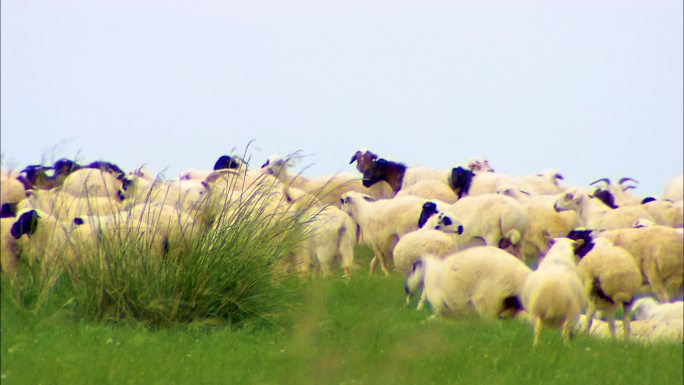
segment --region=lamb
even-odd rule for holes
[[[577,226],[577,217],[576,212],[570,211],[556,212],[553,207],[553,201],[556,197],[545,195],[531,195],[526,193],[516,186],[511,184],[503,184],[497,190],[497,194],[506,195],[515,199],[523,205],[527,210],[528,224],[522,239],[521,250],[524,259],[535,260],[545,253],[549,240],[553,238],[560,237],[565,235]]]
[[[412,296],[422,289],[426,299],[430,304],[436,317],[462,318],[472,316],[478,316],[491,319],[513,317],[522,309],[521,300],[524,285],[531,273],[530,268],[507,252],[491,246],[479,246],[460,251],[442,258],[427,254],[415,262],[405,281],[405,288],[408,295]]]
[[[563,341],[567,343],[578,320],[582,309],[586,307],[587,301],[575,262],[575,241],[565,238],[555,238],[551,240],[552,245],[535,271],[530,274],[524,285],[522,293],[522,303],[534,324],[534,330],[533,347],[538,345],[541,332],[543,326],[561,328]]]
[[[349,192],[341,196],[342,210],[346,212],[359,226],[361,230],[361,240],[373,250],[374,254],[370,267],[370,274],[374,273],[378,261],[384,274],[389,275],[387,264],[393,257],[392,251],[401,236],[417,229],[424,199],[418,197],[410,196],[377,201],[369,196],[356,192]]]
[[[623,312],[622,320],[625,338],[629,338],[630,332],[630,320],[629,315],[632,303],[641,286],[641,273],[632,256],[623,248],[616,246],[608,239],[599,237],[584,244],[583,252],[579,253],[580,261],[576,267],[584,284],[585,294],[588,300],[588,304],[586,328],[587,334],[591,329],[592,320],[596,310],[602,311],[607,315],[610,333],[615,338],[615,313],[618,307],[622,304]]]
[[[444,210],[450,213],[464,225],[464,233],[461,238],[464,246],[482,242],[490,246],[497,246],[504,249],[511,247],[515,255],[522,259],[521,242],[525,234],[528,224],[527,212],[523,206],[513,198],[497,194],[487,194],[483,195],[463,197],[451,205],[447,205],[443,202],[439,203],[434,200],[422,208],[421,221],[426,220],[431,215]],[[438,204],[442,206],[442,210],[438,210]]]
[[[573,210],[578,211],[580,226],[592,229],[603,229],[607,230],[611,229],[628,228],[638,219],[643,218],[654,220],[642,207],[636,206],[628,206],[612,209],[604,204],[601,200],[594,197],[576,188],[575,190],[560,194],[554,203],[554,209],[558,212],[569,210]]]
[[[596,231],[591,233],[595,236],[609,239],[614,244],[627,250],[634,258],[637,265],[641,270],[643,283],[649,285],[651,290],[661,302],[669,302],[673,296],[681,298],[684,285],[684,242],[681,235],[677,230],[667,226],[654,225],[646,227],[619,229],[607,231]]]

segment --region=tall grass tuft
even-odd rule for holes
[[[30,303],[36,310],[49,296],[58,293],[53,289],[56,282],[62,282],[58,300],[78,315],[99,321],[135,320],[152,327],[164,327],[187,322],[242,324],[246,322],[273,323],[293,303],[292,298],[300,284],[287,264],[297,246],[308,234],[306,224],[312,219],[310,207],[295,209],[278,198],[277,184],[261,179],[244,186],[244,179],[235,177],[225,183],[225,191],[209,195],[196,207],[193,214],[197,221],[183,221],[179,215],[176,230],[161,240],[162,221],[154,204],[147,202],[142,216],[151,216],[145,221],[130,215],[121,217],[118,223],[105,225],[94,219],[86,225],[93,230],[86,242],[77,242],[73,236],[68,244],[70,258],[63,258],[63,269],[49,271],[29,265],[31,274],[19,273],[10,281],[15,302],[26,305]],[[24,256],[20,261],[31,260]]]

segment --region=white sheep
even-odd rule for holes
[[[642,206],[652,217],[656,224],[680,228],[684,227],[684,215],[682,201],[676,202],[676,203],[669,200],[661,199],[647,199],[642,202]]]
[[[421,217],[426,220],[432,213],[443,211],[451,213],[464,227],[464,233],[461,239],[461,243],[465,248],[469,245],[483,244],[491,246],[496,246],[504,249],[511,247],[514,254],[522,259],[521,243],[528,225],[527,211],[521,204],[511,197],[498,194],[484,194],[476,196],[467,196],[460,199],[453,204],[449,205],[432,200],[429,201],[435,203],[432,207],[424,207]]]
[[[647,332],[642,336],[651,341],[676,341],[681,343],[684,338],[684,302],[680,301],[669,303],[659,303],[651,297],[643,297],[635,301],[632,312],[637,322],[641,321],[648,326],[643,329]]]
[[[392,252],[400,237],[407,233],[418,229],[418,223],[425,200],[414,196],[408,196],[383,200],[375,200],[369,196],[356,192],[349,192],[341,196],[342,209],[359,225],[361,232],[361,240],[373,250],[374,255],[370,267],[370,274],[374,273],[378,261],[383,272],[387,275],[389,274],[387,263],[392,260]]]
[[[568,342],[582,309],[586,307],[587,301],[581,280],[577,271],[575,253],[574,251],[576,242],[566,238],[554,238],[550,248],[535,271],[530,274],[523,288],[522,303],[534,325],[533,347],[538,345],[542,327],[548,327],[561,328],[563,341]]]
[[[679,175],[674,177],[669,180],[665,187],[662,195],[662,199],[667,199],[671,201],[676,202],[684,200],[684,175]]]
[[[609,239],[614,244],[627,250],[634,258],[637,265],[641,269],[643,282],[650,286],[651,291],[663,302],[669,302],[672,297],[681,297],[684,284],[684,242],[681,234],[675,229],[667,226],[654,225],[646,227],[619,229],[607,231],[597,231],[595,236]]]
[[[632,255],[623,248],[616,246],[608,239],[600,237],[592,241],[593,245],[590,251],[581,257],[577,267],[584,284],[585,294],[588,300],[586,331],[590,331],[593,318],[596,310],[602,311],[607,317],[611,335],[615,337],[615,312],[621,304],[623,311],[622,319],[625,339],[630,336],[630,321],[629,314],[631,310],[632,301],[639,291],[641,284],[641,273]]]
[[[458,200],[458,196],[454,192],[444,181],[432,180],[423,180],[400,190],[396,195],[396,197],[411,195],[421,197],[427,199],[436,199],[448,203],[454,203]]]
[[[61,187],[61,191],[68,193],[75,196],[84,197],[108,197],[112,199],[118,199],[120,191],[122,187],[122,182],[112,173],[93,168],[81,168],[71,173],[65,178]]]
[[[637,220],[643,218],[653,220],[650,214],[640,206],[628,206],[612,209],[605,204],[600,200],[579,189],[575,189],[558,195],[554,205],[556,211],[574,210],[578,212],[580,226],[592,229],[603,229],[607,230],[611,229],[628,228]]]
[[[5,172],[0,175],[0,204],[11,203],[16,203],[20,201],[25,198],[26,191],[23,184],[15,177],[6,177]]]
[[[526,209],[528,218],[526,231],[522,239],[521,247],[521,251],[525,259],[535,260],[541,256],[545,252],[550,239],[564,236],[578,225],[576,212],[571,210],[569,211],[557,212],[553,207],[553,203],[556,198],[552,195],[531,195],[521,190],[518,186],[510,184],[503,184],[497,190],[497,194],[507,195],[515,199],[523,205]]]
[[[522,289],[531,271],[525,264],[507,252],[492,246],[479,246],[457,252],[442,258],[427,254],[415,262],[407,277],[405,287],[407,294],[411,296],[422,290],[426,300],[430,303],[434,316],[441,317],[462,318],[472,316],[494,319],[509,317],[517,314],[522,308],[521,303]]]

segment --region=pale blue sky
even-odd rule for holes
[[[8,0],[1,3],[1,138],[3,163],[19,167],[64,156],[114,161],[126,170],[144,163],[153,171],[173,176],[187,168],[210,169],[217,157],[234,149],[241,153],[253,138],[252,165],[257,168],[271,153],[287,154],[299,150],[308,155],[300,166],[310,165],[307,176],[355,170],[347,161],[361,146],[407,164],[446,168],[475,156],[488,158],[497,171],[513,175],[531,174],[548,167],[560,170],[570,184],[585,185],[598,178],[631,176],[641,181],[640,195],[658,195],[669,178],[683,172],[683,12],[681,0],[511,1],[325,1],[176,1]]]

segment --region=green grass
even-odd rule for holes
[[[213,384],[222,383],[267,384],[561,384],[679,384],[683,382],[683,347],[679,344],[648,345],[598,340],[580,335],[564,346],[557,331],[545,329],[538,349],[532,349],[532,328],[517,321],[427,321],[428,311],[416,311],[404,306],[403,282],[400,276],[367,278],[362,268],[348,283],[341,279],[310,280],[280,324],[247,324],[240,327],[214,326],[199,322],[152,330],[134,322],[106,323],[81,320],[54,303],[37,314],[24,311],[13,304],[3,287],[0,324],[2,336],[1,359],[2,384]],[[362,255],[361,264],[367,263],[367,255]]]

